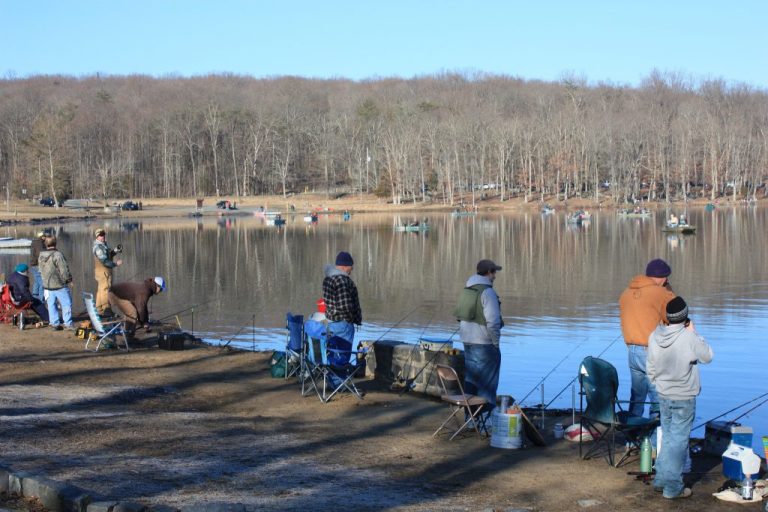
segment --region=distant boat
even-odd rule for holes
[[[454,217],[467,217],[476,216],[476,211],[456,210],[455,210],[451,212],[451,216]]]
[[[281,226],[286,224],[286,220],[284,219],[278,214],[277,216],[273,217],[267,217],[265,220],[265,224],[269,226]]]
[[[696,225],[684,224],[683,225],[677,224],[678,225],[667,224],[662,228],[662,232],[671,233],[691,234],[695,234],[696,230]]]
[[[423,223],[417,225],[396,225],[393,229],[397,232],[424,232],[429,230],[429,224]]]
[[[318,215],[316,214],[310,214],[303,217],[303,220],[308,223],[314,223],[318,222]]]
[[[282,214],[278,211],[276,211],[258,210],[254,212],[255,217],[256,216],[268,218],[273,218],[278,216]]]
[[[640,209],[622,209],[618,210],[617,214],[622,217],[631,218],[647,218],[651,217],[652,213],[650,210],[644,208]]]
[[[9,237],[0,237],[0,249],[21,249],[30,248],[32,241],[29,239]]]
[[[550,214],[555,212],[555,210],[552,206],[548,205],[546,205],[541,208],[541,213],[544,214]]]
[[[347,211],[346,210],[343,214],[343,220],[345,221],[349,221],[351,218],[351,214]]]
[[[705,207],[705,211],[708,212],[713,212],[715,209],[715,205],[712,203],[707,203]]]
[[[584,211],[577,211],[568,216],[568,223],[580,223],[591,220],[591,213]]]

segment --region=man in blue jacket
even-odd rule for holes
[[[31,294],[28,272],[29,268],[27,264],[21,263],[16,266],[14,271],[7,279],[7,283],[9,287],[11,296],[17,306],[28,303],[33,310],[40,318],[44,322],[48,322],[49,317],[46,305]]]

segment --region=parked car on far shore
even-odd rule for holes
[[[43,206],[49,207],[53,207],[56,203],[53,198],[49,197],[45,197],[41,199],[40,198],[39,204]]]
[[[124,211],[136,211],[140,209],[139,205],[135,202],[131,201],[127,201],[122,203],[121,208]]]

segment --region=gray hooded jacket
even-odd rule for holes
[[[668,325],[659,325],[649,337],[646,371],[649,378],[656,387],[658,394],[665,399],[676,400],[687,400],[696,397],[700,391],[700,381],[697,363],[707,364],[713,359],[713,353],[711,347],[697,334],[680,323]]]
[[[460,324],[460,338],[462,343],[479,344],[491,344],[499,346],[500,336],[500,331],[503,324],[501,317],[499,298],[492,286],[490,279],[486,276],[475,274],[469,278],[465,286],[470,287],[479,284],[484,284],[492,287],[483,290],[481,297],[481,301],[486,322],[485,327],[475,322],[461,320]]]

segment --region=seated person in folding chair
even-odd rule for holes
[[[8,284],[11,296],[16,305],[20,305],[29,303],[31,308],[37,315],[41,321],[47,323],[49,319],[48,311],[46,305],[31,294],[28,272],[28,264],[22,263],[16,266],[14,272],[6,279]]]
[[[108,296],[110,305],[113,310],[117,308],[126,318],[126,333],[133,337],[137,328],[144,327],[145,332],[152,332],[149,322],[148,303],[150,298],[166,290],[166,282],[162,277],[158,276],[153,278],[148,278],[139,283],[127,282],[114,284],[110,289]]]
[[[357,288],[350,276],[352,272],[354,263],[352,256],[347,252],[341,251],[336,258],[335,265],[325,265],[325,277],[322,284],[323,298],[325,302],[329,336],[337,336],[349,341],[351,347],[354,341],[355,325],[362,325],[362,315]]]

